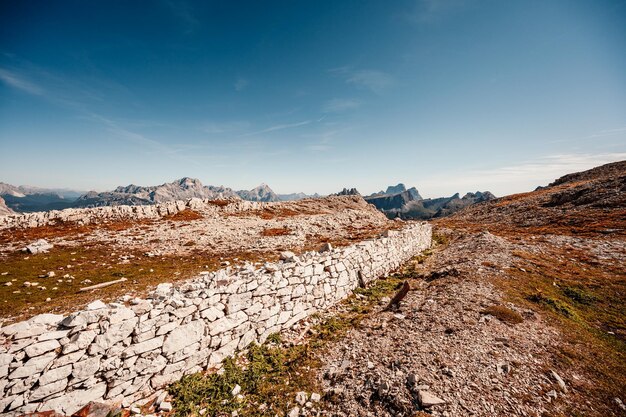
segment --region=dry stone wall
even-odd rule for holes
[[[26,321],[0,328],[0,414],[14,415],[37,411],[54,410],[71,414],[90,401],[110,401],[131,405],[184,375],[219,366],[223,359],[255,341],[262,344],[270,334],[286,329],[307,316],[331,306],[346,297],[355,288],[390,272],[431,244],[431,226],[425,223],[414,223],[399,231],[389,231],[379,238],[324,252],[308,252],[299,257],[291,256],[279,263],[268,263],[257,269],[250,265],[207,273],[178,285],[160,284],[148,298],[108,304],[96,301],[83,310],[66,316],[43,314]]]

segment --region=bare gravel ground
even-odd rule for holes
[[[52,244],[67,246],[104,245],[114,251],[125,250],[131,251],[138,250],[161,255],[183,255],[198,251],[205,252],[225,253],[235,251],[252,251],[261,252],[278,248],[296,248],[328,241],[355,240],[363,233],[381,231],[393,224],[385,216],[358,196],[333,197],[280,203],[259,203],[259,210],[231,210],[227,201],[220,204],[206,204],[190,213],[183,212],[168,218],[130,222],[116,222],[82,228],[70,229],[65,225],[14,231],[3,231],[4,240],[0,245],[0,255],[10,253],[23,247],[35,238],[39,229]]]
[[[609,395],[592,391],[595,376],[573,362],[568,365],[559,355],[562,348],[571,344],[552,320],[538,309],[512,303],[496,283],[503,279],[514,282],[517,278],[510,273],[512,267],[518,271],[516,252],[522,250],[544,251],[558,243],[591,246],[599,259],[624,261],[624,247],[583,239],[553,237],[539,244],[533,239],[508,240],[487,232],[469,233],[446,230],[450,243],[439,247],[423,264],[415,266],[419,279],[410,280],[412,289],[396,310],[383,312],[383,306],[365,319],[323,357],[323,365],[318,373],[328,395],[331,414],[339,416],[413,416],[420,412],[437,416],[608,416],[625,414],[615,398],[623,399],[624,387],[614,387]],[[427,406],[419,400],[428,400],[427,394],[434,395],[442,404]],[[562,388],[557,378],[565,380]]]

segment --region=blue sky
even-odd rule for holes
[[[247,190],[265,181],[278,192],[335,192],[346,185],[367,194],[399,182],[415,186],[427,197],[487,189],[499,195],[530,190],[564,174],[626,157],[626,1],[483,1],[479,0],[194,2],[172,1],[25,1],[0,3],[0,182],[103,190],[131,183],[151,186],[185,176],[198,177],[205,183]]]

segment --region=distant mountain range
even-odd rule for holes
[[[118,187],[112,191],[98,193],[94,191],[89,192],[79,197],[74,205],[77,207],[89,207],[119,205],[147,205],[160,203],[175,200],[182,200],[192,198],[210,199],[214,200],[219,199],[228,199],[239,198],[236,192],[229,188],[221,186],[205,186],[197,179],[185,177],[170,183],[166,183],[156,186],[140,186],[132,184],[127,186],[122,186]]]
[[[4,199],[0,205],[0,215],[9,214],[6,210],[11,210],[15,212],[25,212],[44,211],[74,207],[92,207],[118,205],[145,205],[161,203],[167,201],[197,198],[214,200],[219,199],[240,199],[263,202],[290,201],[319,196],[318,193],[310,196],[303,193],[283,194],[276,194],[268,185],[263,184],[251,190],[244,190],[236,191],[230,188],[222,186],[204,186],[199,179],[185,177],[175,181],[155,186],[140,186],[132,184],[127,186],[120,186],[111,191],[101,192],[91,191],[87,193],[64,189],[48,189],[25,186],[15,186],[8,184],[0,183],[0,197]]]
[[[430,199],[423,199],[415,187],[407,188],[401,183],[395,186],[389,186],[385,192],[383,191],[364,197],[365,200],[375,206],[384,213],[389,218],[394,218],[399,217],[403,219],[427,219],[448,216],[464,208],[477,203],[491,200],[496,198],[491,192],[484,192],[468,193],[462,197],[457,193],[450,197],[446,197]]]
[[[82,194],[82,192],[68,189],[50,189],[28,186],[15,186],[0,182],[0,196],[3,200],[6,206],[17,212],[27,212],[57,210],[72,207],[77,198]]]
[[[0,212],[0,216],[12,212],[25,212],[44,211],[74,207],[91,207],[121,205],[149,205],[175,200],[183,200],[191,198],[212,199],[239,199],[262,202],[292,201],[307,198],[319,197],[319,194],[309,195],[303,193],[277,194],[266,184],[262,184],[250,190],[235,190],[222,186],[206,186],[198,179],[185,177],[175,181],[154,186],[140,186],[136,185],[120,186],[111,191],[101,192],[90,191],[86,193],[65,189],[48,189],[25,186],[14,186],[0,182]],[[391,218],[399,217],[405,219],[427,219],[447,216],[473,204],[494,199],[494,195],[489,192],[468,193],[462,197],[458,194],[448,197],[429,199],[423,199],[415,187],[408,188],[401,183],[363,198]],[[338,195],[359,195],[358,191],[354,188],[342,190]]]

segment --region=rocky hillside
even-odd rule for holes
[[[493,229],[494,227],[523,232],[538,232],[545,231],[573,234],[579,233],[586,234],[626,235],[626,161],[601,166],[587,171],[563,176],[547,186],[533,192],[512,195],[496,199],[483,204],[470,207],[456,214],[453,219],[456,224],[466,224],[470,227]]]
[[[499,340],[506,340],[497,357],[503,363],[508,363],[511,371],[496,369],[505,378],[495,385],[506,393],[519,374],[530,371],[529,380],[538,375],[544,379],[535,387],[522,389],[532,401],[523,403],[540,409],[546,415],[625,416],[626,356],[626,217],[626,160],[562,177],[537,191],[508,196],[472,206],[435,222],[440,233],[446,233],[448,243],[444,251],[433,259],[437,267],[425,277],[438,285],[426,284],[442,296],[459,290],[471,280],[473,291],[483,286],[500,294],[501,303],[519,313],[520,324],[510,324],[505,332],[498,332]],[[495,333],[482,334],[471,327],[451,323],[446,325],[461,337],[469,332],[471,340],[464,344],[467,352],[480,352],[481,348]],[[455,369],[473,354],[466,353],[458,361],[444,355],[443,360]],[[519,415],[519,411],[500,402],[501,412],[490,415]],[[524,360],[509,361],[515,354],[540,350]],[[494,299],[476,294],[470,297],[481,301],[484,309]],[[516,337],[513,329],[524,328],[525,323],[536,328]],[[514,317],[494,310],[491,315],[504,322]],[[451,309],[440,307],[439,318],[452,319],[445,311]],[[541,346],[520,346],[542,338]],[[451,389],[445,388],[447,399],[455,395]],[[470,367],[456,376],[465,378]],[[481,242],[490,241],[491,247],[481,247]],[[464,297],[455,294],[455,305]],[[473,396],[463,395],[461,400],[466,401]],[[499,401],[493,401],[497,411]]]

